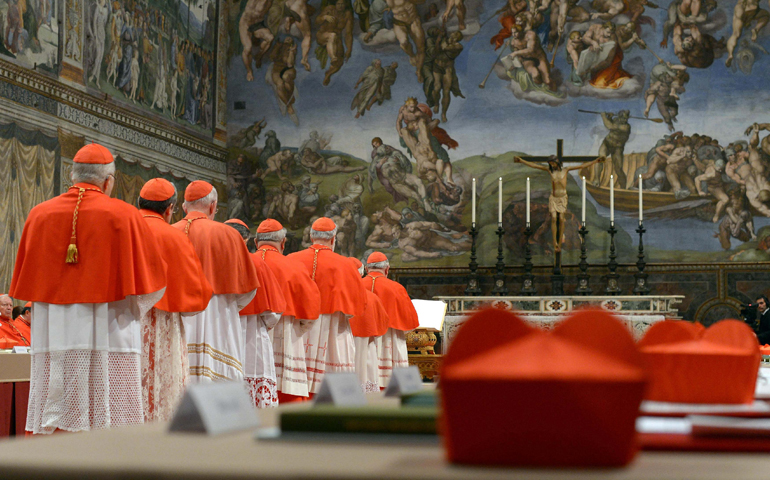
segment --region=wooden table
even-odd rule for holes
[[[622,469],[542,470],[465,467],[446,464],[441,446],[422,443],[378,444],[364,442],[255,440],[253,431],[212,437],[193,434],[167,434],[165,424],[150,424],[140,426],[78,434],[55,434],[51,436],[0,441],[0,471],[3,479],[27,479],[35,477],[79,479],[151,478],[176,479],[206,478],[229,479],[426,479],[445,480],[474,478],[483,479],[728,479],[767,479],[770,475],[770,455],[752,454],[676,453],[641,452],[629,467]],[[287,406],[260,412],[263,426],[276,425],[278,410],[290,408],[309,408],[307,404]]]
[[[23,436],[25,431],[30,381],[30,354],[19,353],[15,354],[8,351],[0,351],[0,437],[19,435]]]

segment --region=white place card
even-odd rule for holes
[[[393,369],[392,375],[384,394],[385,397],[400,396],[420,392],[423,388],[423,382],[418,367],[413,365],[406,368],[397,368]]]
[[[355,373],[330,373],[325,375],[319,392],[315,397],[314,405],[331,404],[337,406],[359,406],[366,405],[366,399],[360,385],[360,381]]]
[[[253,429],[258,427],[259,421],[255,407],[240,382],[218,382],[192,385],[187,390],[169,426],[169,432],[190,432],[205,433],[209,435],[217,435],[222,433]]]
[[[28,346],[14,346],[12,349],[12,353],[24,353],[29,354],[30,352],[30,347]]]

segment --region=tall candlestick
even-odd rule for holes
[[[611,224],[614,224],[614,175],[611,175],[610,180],[610,216]]]
[[[641,226],[643,219],[643,195],[642,180],[642,176],[640,173],[639,178],[639,223]]]
[[[503,207],[502,192],[502,177],[499,177],[499,191],[498,220],[498,224],[502,224],[502,216],[503,212],[502,211]]]
[[[531,178],[527,177],[526,186],[526,222],[528,226],[530,223],[530,179]]]
[[[584,175],[582,178],[582,212],[581,219],[582,225],[585,225],[586,219],[585,221],[586,207],[586,179]]]
[[[475,225],[476,221],[476,180],[474,177],[472,180],[472,225]]]

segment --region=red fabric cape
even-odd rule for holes
[[[390,320],[389,327],[395,329],[405,331],[413,330],[419,326],[419,323],[416,311],[405,288],[397,282],[389,279],[380,272],[372,272],[362,279],[362,283],[367,291],[373,291],[381,300]],[[374,283],[374,289],[372,289],[372,283]]]
[[[366,305],[363,315],[353,317],[349,320],[352,332],[355,337],[377,337],[385,334],[389,326],[389,319],[384,307],[379,297],[370,291],[365,291],[366,297]]]
[[[158,291],[166,286],[166,266],[154,242],[152,233],[136,208],[120,200],[114,199],[96,191],[85,191],[78,211],[77,232],[78,263],[65,263],[72,230],[73,216],[78,196],[77,189],[71,189],[65,193],[40,204],[32,209],[26,221],[20,242],[10,292],[11,297],[28,301],[58,304],[107,303],[121,300],[130,295],[141,295]],[[77,184],[77,187],[96,188],[88,184]]]
[[[170,226],[161,216],[154,212],[147,210],[139,210],[152,232],[154,239],[167,266],[167,286],[164,295],[154,307],[169,312],[178,312],[191,313],[204,311],[207,306],[213,293],[213,289],[205,276],[200,262],[191,244],[179,230]]]
[[[20,319],[12,320],[6,317],[0,317],[0,349],[8,349],[14,346],[30,346],[31,339],[30,328]],[[19,334],[19,333],[25,337],[26,343]]]
[[[256,270],[241,236],[235,229],[227,225],[210,220],[203,213],[192,211],[184,219],[172,225],[184,232],[189,220],[194,220],[190,225],[188,237],[201,263],[204,272],[213,289],[214,294],[244,294],[254,290],[260,286]]]
[[[263,246],[255,253],[263,259],[270,268],[284,295],[286,307],[282,314],[304,320],[316,320],[320,315],[321,297],[317,285],[313,282],[302,264],[295,260],[281,254],[278,250],[271,246]]]
[[[253,300],[244,309],[240,311],[240,315],[256,315],[265,312],[283,313],[286,309],[286,301],[284,295],[276,278],[271,269],[261,257],[261,253],[249,254],[255,267],[259,279],[260,285]]]
[[[306,270],[312,277],[314,258],[314,252],[318,251],[315,281],[319,289],[321,297],[321,314],[329,314],[340,312],[352,316],[363,314],[365,306],[365,296],[358,272],[347,258],[333,252],[327,247],[320,245],[314,245],[302,251],[292,253],[289,257],[302,263]]]

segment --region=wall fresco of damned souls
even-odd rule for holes
[[[480,246],[493,245],[498,175],[504,177],[504,227],[511,232],[522,229],[524,176],[533,177],[532,221],[537,230],[531,239],[537,258],[551,255],[550,178],[513,162],[511,151],[552,155],[554,138],[566,138],[568,153],[608,157],[608,161],[574,172],[588,180],[589,221],[596,258],[605,257],[610,175],[614,182],[621,235],[633,231],[639,175],[645,192],[645,219],[649,229],[649,248],[656,261],[770,261],[770,183],[768,173],[770,121],[752,109],[769,96],[761,80],[770,74],[769,6],[757,1],[676,0],[657,4],[646,0],[511,0],[506,3],[476,0],[428,1],[418,4],[403,0],[373,0],[308,2],[304,0],[248,0],[231,13],[228,83],[230,165],[228,171],[229,215],[251,224],[272,216],[288,225],[300,249],[305,228],[316,216],[331,216],[340,226],[340,251],[360,257],[373,249],[386,249],[395,265],[465,265],[469,248],[471,178],[478,178],[481,219]],[[567,263],[579,247],[579,185],[569,176],[564,246]],[[510,234],[505,245],[517,254],[523,246],[519,235]],[[258,101],[263,109],[233,109],[238,102]],[[619,252],[621,260],[634,254],[630,248]]]

